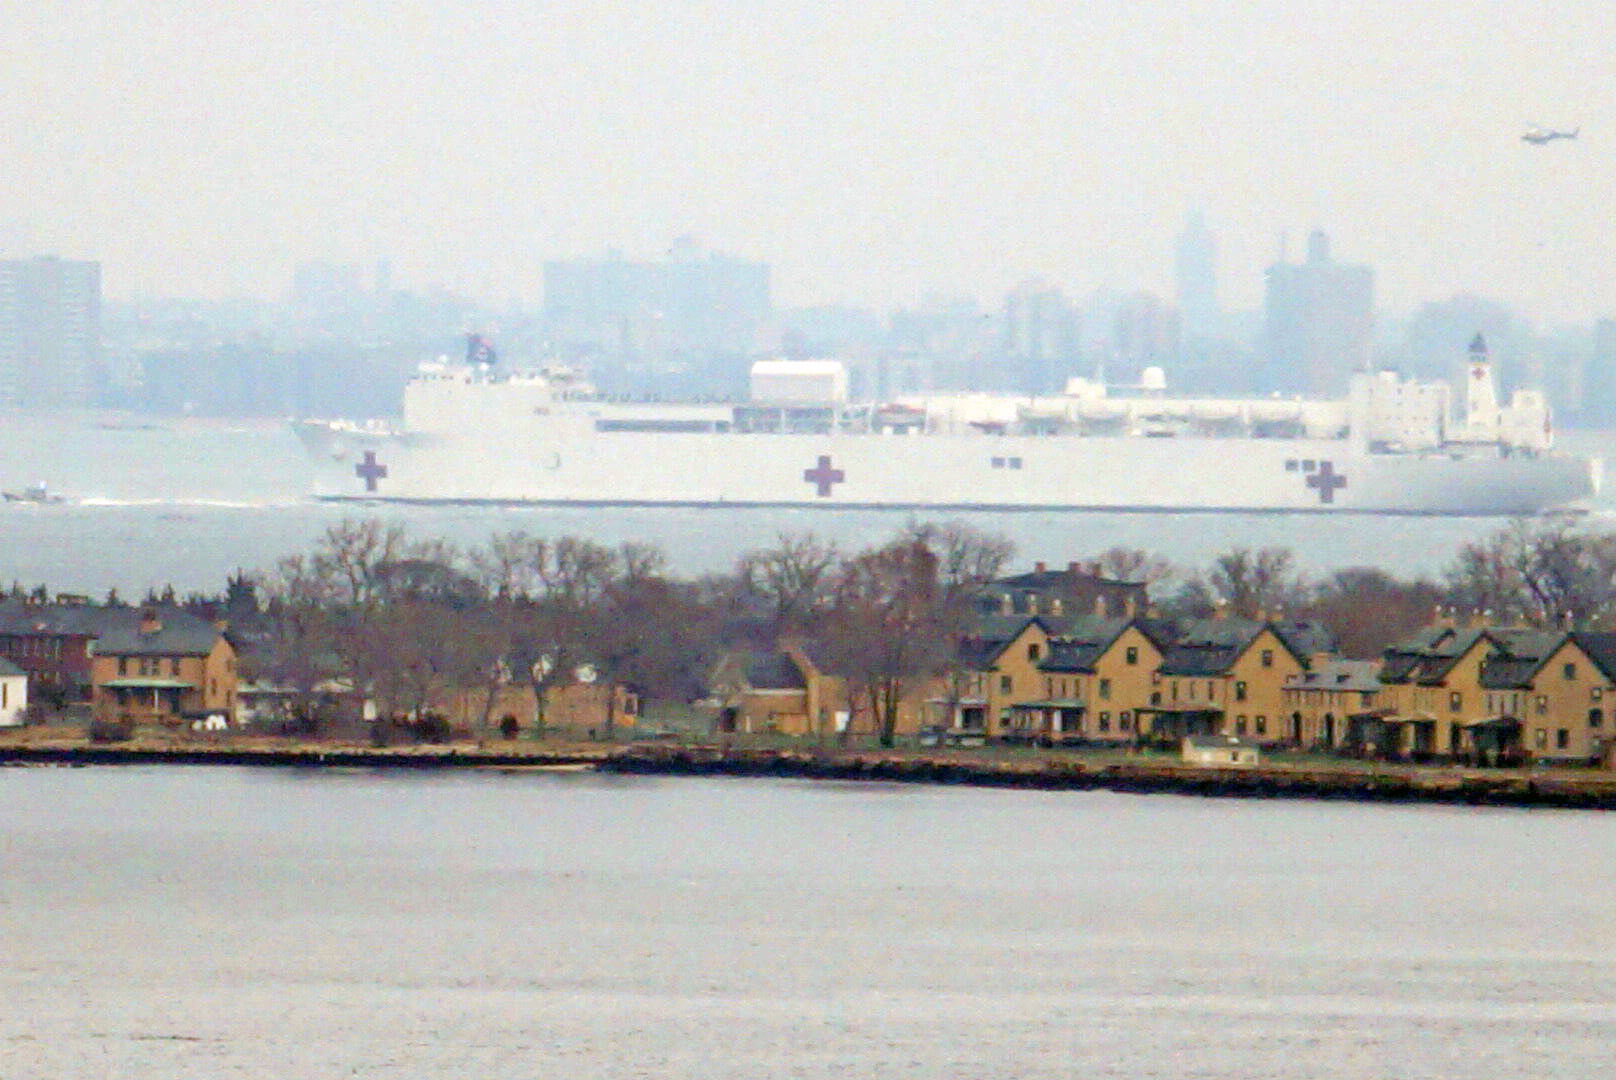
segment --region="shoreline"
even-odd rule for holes
[[[1254,767],[1197,767],[1163,759],[1100,760],[1070,757],[1005,758],[906,751],[752,748],[711,744],[675,746],[655,743],[569,744],[528,748],[521,744],[372,747],[354,744],[238,745],[108,745],[56,742],[0,744],[0,766],[52,766],[187,765],[271,768],[428,769],[486,769],[494,771],[590,771],[617,775],[739,777],[968,786],[1054,791],[1084,791],[1224,797],[1616,810],[1616,774],[1600,771],[1485,770],[1457,767],[1262,764]]]

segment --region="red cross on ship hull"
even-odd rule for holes
[[[804,481],[815,484],[817,488],[817,497],[826,498],[832,496],[834,484],[845,482],[845,474],[843,470],[832,467],[832,458],[828,455],[819,455],[815,467],[805,470],[803,474]]]
[[[365,481],[366,492],[376,492],[378,488],[377,481],[388,476],[388,467],[378,462],[374,451],[366,450],[361,462],[355,466],[355,475]]]
[[[1332,460],[1319,461],[1318,470],[1307,477],[1306,484],[1309,488],[1318,490],[1320,504],[1334,504],[1336,490],[1347,487],[1347,477],[1343,474],[1336,474]]]

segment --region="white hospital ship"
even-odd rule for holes
[[[299,420],[295,428],[314,461],[317,497],[342,500],[647,505],[1037,509],[1511,515],[1582,509],[1599,488],[1598,462],[1554,452],[1551,410],[1541,393],[1522,389],[1500,402],[1484,343],[1472,344],[1462,411],[1448,384],[1409,382],[1387,372],[1356,375],[1346,400],[1171,398],[1158,371],[1148,372],[1143,386],[1116,396],[1097,383],[1074,378],[1061,394],[1045,396],[961,394],[906,397],[886,404],[849,402],[844,367],[836,360],[762,361],[752,366],[749,402],[668,404],[603,398],[567,372],[503,373],[492,363],[426,364],[406,388],[402,422]]]

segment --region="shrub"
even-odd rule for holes
[[[87,726],[87,736],[92,743],[109,743],[129,741],[133,737],[135,728],[133,721],[126,718],[114,719],[93,718]]]

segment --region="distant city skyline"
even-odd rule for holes
[[[8,253],[102,260],[108,297],[283,295],[291,266],[306,259],[390,260],[401,285],[437,283],[478,296],[539,301],[543,262],[618,250],[644,259],[686,233],[736,257],[772,264],[779,304],[911,305],[930,292],[995,299],[1035,276],[1076,297],[1101,287],[1173,296],[1173,244],[1187,211],[1201,208],[1218,239],[1220,299],[1226,310],[1255,310],[1282,232],[1295,250],[1315,227],[1376,272],[1381,306],[1394,313],[1467,291],[1495,298],[1547,324],[1615,315],[1616,137],[1609,87],[1616,84],[1616,9],[1592,0],[1445,3],[1179,0],[1107,6],[1031,2],[1019,5],[696,1],[671,7],[626,0],[591,5],[423,0],[407,9],[374,0],[222,8],[204,0],[59,0],[0,11],[9,60],[0,76],[0,133],[12,149],[0,234]],[[1579,140],[1532,147],[1518,137],[1529,123],[1582,129]]]

